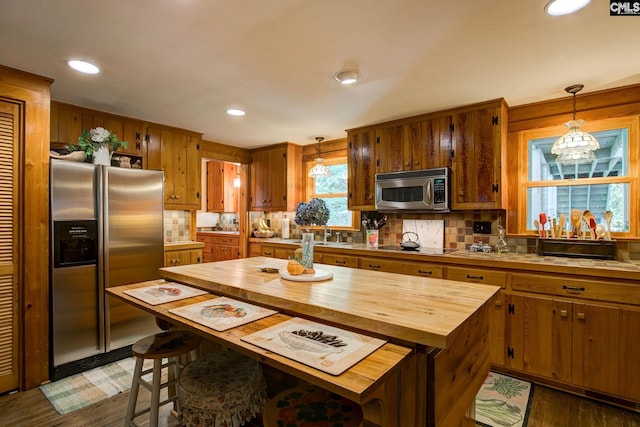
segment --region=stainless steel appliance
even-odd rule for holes
[[[381,211],[403,211],[426,212],[450,212],[449,196],[450,186],[448,168],[435,168],[430,169],[400,172],[376,174],[375,181],[375,209]]]
[[[51,323],[51,355],[52,379],[56,379],[122,358],[130,351],[129,346],[139,338],[159,331],[153,316],[105,295],[105,288],[158,278],[163,261],[163,171],[127,169],[52,159],[50,173],[51,237],[51,275],[50,279]]]

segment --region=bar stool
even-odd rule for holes
[[[144,337],[132,345],[132,353],[136,357],[136,361],[125,421],[125,427],[138,426],[133,419],[150,411],[150,417],[149,426],[154,427],[158,425],[158,419],[159,407],[168,403],[177,402],[178,394],[177,380],[182,366],[179,360],[180,356],[187,355],[199,346],[201,339],[196,335],[185,331],[175,330]],[[151,402],[148,408],[135,412],[140,384],[151,392]],[[162,383],[162,369],[173,367],[174,373],[172,381],[171,374],[166,382]],[[173,390],[168,390],[168,398],[160,403],[160,390],[171,386]],[[145,359],[153,359],[153,368],[142,371],[143,364]],[[141,377],[153,372],[151,384]],[[168,359],[164,364],[163,359]]]
[[[239,427],[244,425],[260,412],[266,400],[266,385],[260,363],[252,359],[233,351],[223,351],[205,355],[200,357],[186,366],[179,377],[180,425],[186,427]]]
[[[300,385],[281,392],[268,402],[263,413],[263,427],[274,427],[285,426],[289,427],[302,426],[325,425],[339,425],[345,427],[357,427],[362,425],[363,415],[361,407],[355,402],[313,385]]]

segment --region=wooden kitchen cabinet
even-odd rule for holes
[[[289,143],[284,143],[252,151],[250,161],[250,185],[251,193],[250,198],[251,210],[258,211],[294,211],[301,200],[303,185],[305,181],[302,172],[302,147]]]
[[[164,264],[166,267],[184,265],[200,263],[202,262],[202,249],[189,249],[187,250],[171,250],[169,251],[165,250],[164,260]]]
[[[446,116],[425,120],[417,120],[410,123],[405,126],[404,150],[403,152],[404,158],[403,167],[405,171],[445,167],[451,167],[451,155],[452,151],[451,140],[452,129],[451,122],[451,116]]]
[[[238,192],[237,188],[233,187],[233,181],[237,175],[238,171],[238,166],[232,163],[219,161],[207,161],[207,212],[238,212]]]
[[[208,161],[206,165],[207,169],[206,173],[207,181],[207,212],[224,212],[224,189],[225,185],[224,178],[224,162],[218,161]]]
[[[505,335],[506,331],[505,316],[505,290],[500,290],[498,294],[493,298],[492,303],[489,309],[489,340],[490,344],[489,348],[490,360],[493,365],[500,366],[504,366],[506,354]],[[475,283],[499,286],[504,289],[507,285],[507,272],[488,269],[453,267],[446,267],[446,278],[452,280]]]
[[[127,148],[120,147],[115,155],[122,154],[134,156],[133,162],[139,159],[144,167],[144,158],[146,154],[146,145],[142,135],[143,126],[142,121],[99,111],[52,101],[51,106],[50,139],[53,147],[62,148],[68,144],[76,144],[83,130],[89,130],[96,127],[102,127],[116,134],[119,140],[127,141]]]
[[[376,139],[375,153],[376,165],[376,173],[398,172],[403,171],[404,167],[405,125],[395,125],[393,126],[385,126],[377,127],[375,131]]]
[[[607,292],[611,300],[636,300],[640,292],[633,286],[614,283],[573,279],[563,280],[559,277],[540,275],[514,274],[512,278],[514,287],[521,290],[556,289],[556,296],[518,294],[507,296],[507,367],[512,369],[578,386],[593,391],[640,402],[640,366],[634,362],[640,348],[636,330],[640,320],[640,309],[605,301],[593,301],[601,290]]]
[[[200,193],[201,181],[200,171],[201,167],[200,152],[201,135],[196,133],[157,126],[148,126],[145,138],[147,142],[148,162],[148,169],[163,170],[165,179],[164,190],[164,209],[191,210],[201,209]]]
[[[502,207],[502,162],[504,158],[507,119],[506,104],[502,99],[453,114],[452,119],[453,131],[452,136],[453,154],[451,200],[451,209],[498,209]]]
[[[375,128],[368,128],[355,131],[348,131],[347,135],[348,139],[348,208],[352,211],[375,210],[375,175],[376,171],[375,160]]]
[[[235,235],[208,233],[197,233],[196,240],[204,243],[203,254],[203,262],[210,262],[234,259],[240,258],[239,236]]]

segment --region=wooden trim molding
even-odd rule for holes
[[[8,100],[13,100],[21,105],[24,134],[19,142],[22,155],[19,168],[23,172],[14,192],[16,193],[21,214],[18,231],[21,236],[17,260],[18,266],[19,312],[21,341],[22,347],[21,352],[20,369],[22,376],[20,383],[20,389],[30,389],[38,386],[49,378],[49,335],[48,300],[49,206],[48,201],[49,185],[50,91],[51,79],[9,68],[0,65],[0,96]]]

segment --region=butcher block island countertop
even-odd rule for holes
[[[260,265],[285,265],[287,261],[263,257],[254,257],[237,260],[163,268],[161,274],[167,279],[183,282],[214,293],[274,308],[287,313],[343,326],[412,343],[443,349],[449,347],[456,334],[467,320],[471,317],[498,291],[498,287],[372,271],[320,264],[314,264],[315,268],[333,273],[333,279],[319,282],[294,282],[281,279],[278,273],[266,273],[259,270]]]
[[[206,290],[208,294],[159,305],[150,305],[125,293],[129,289],[151,285],[152,281],[107,289],[109,294],[157,316],[186,328],[305,381],[335,392],[359,403],[369,424],[390,427],[475,426],[475,396],[489,371],[488,320],[489,307],[499,287],[318,264],[314,264],[315,269],[333,273],[333,279],[316,282],[296,282],[282,279],[279,274],[259,271],[259,265],[285,265],[286,260],[264,257],[254,257],[235,260],[161,268],[161,274],[166,279]],[[243,341],[242,337],[286,321],[292,317],[299,317],[383,339],[388,342],[339,375],[329,374]],[[205,301],[218,296],[224,296],[274,309],[280,313],[223,332],[219,332],[171,313],[171,309]]]

